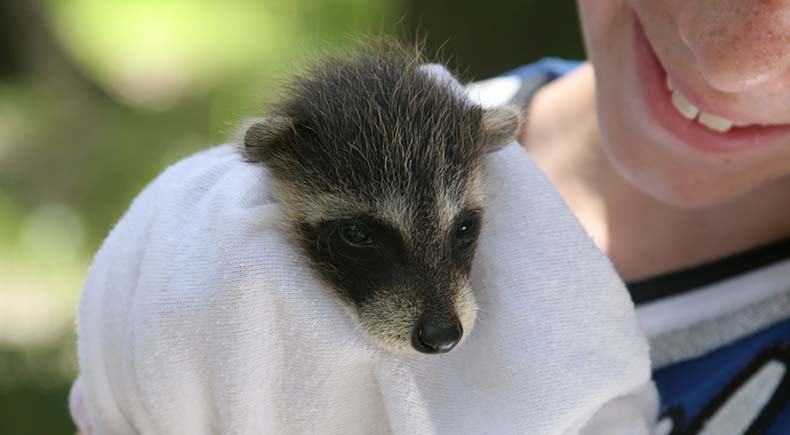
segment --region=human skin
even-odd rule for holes
[[[529,111],[522,143],[560,191],[599,247],[609,256],[624,280],[635,280],[700,263],[790,235],[790,2],[775,0],[579,0],[579,10],[590,64],[548,85],[535,95]],[[668,74],[685,96],[703,110],[750,126],[719,133],[686,119],[675,111],[663,81]]]

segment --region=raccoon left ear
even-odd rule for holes
[[[244,156],[251,162],[264,162],[268,160],[272,157],[277,146],[285,140],[289,132],[291,132],[293,127],[290,118],[281,116],[270,116],[262,118],[253,118],[248,121],[243,128],[243,136],[242,140]]]
[[[504,106],[484,109],[482,114],[483,140],[484,152],[490,152],[495,151],[513,141],[520,135],[522,127],[522,110],[515,106]]]

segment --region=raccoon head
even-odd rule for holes
[[[420,69],[420,57],[404,50],[372,50],[344,59],[335,58],[318,65],[292,83],[286,96],[272,109],[271,114],[252,123],[246,130],[242,143],[247,160],[267,166],[273,195],[283,208],[284,224],[313,268],[357,321],[363,331],[379,345],[390,350],[441,353],[451,350],[473,328],[478,308],[468,279],[482,222],[482,161],[485,153],[512,141],[520,125],[520,112],[510,108],[486,109],[470,103],[458,90]]]

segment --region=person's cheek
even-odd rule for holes
[[[578,5],[580,18],[585,37],[585,40],[589,57],[597,57],[599,51],[605,50],[607,46],[607,42],[611,40],[612,25],[617,19],[618,14],[621,14],[624,7],[624,1],[620,0],[579,0]]]

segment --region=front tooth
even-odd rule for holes
[[[733,121],[711,114],[705,112],[701,112],[698,119],[698,122],[713,130],[720,132],[725,132],[729,130],[733,125]]]
[[[666,85],[667,89],[671,92],[676,90],[674,83],[668,75],[666,78]]]
[[[688,101],[681,93],[676,90],[672,95],[672,102],[674,105],[683,116],[691,120],[695,118],[699,112],[699,109]]]

